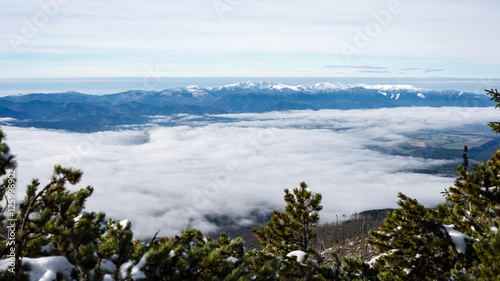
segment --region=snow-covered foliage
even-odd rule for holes
[[[293,251],[287,254],[286,257],[289,257],[296,258],[297,262],[304,264],[304,262],[308,256],[306,252],[299,250],[295,250],[297,251]]]
[[[52,281],[57,279],[57,274],[60,274],[64,277],[70,279],[72,271],[76,269],[74,265],[69,262],[66,257],[58,256],[48,256],[50,257],[32,258],[23,258],[23,265],[27,265],[30,269],[28,275],[30,281]],[[0,271],[6,271],[8,268],[9,259],[0,260]]]
[[[140,261],[136,264],[135,264],[131,261],[124,263],[120,268],[120,275],[122,279],[126,279],[128,277],[132,278],[134,280],[138,280],[146,278],[145,274],[141,269],[145,267],[146,263],[146,258],[143,256]]]
[[[462,233],[461,232],[454,229],[454,225],[444,225],[444,231],[449,235],[452,240],[454,245],[457,252],[463,254],[467,251],[468,246],[470,246],[472,240],[475,240],[469,236]]]

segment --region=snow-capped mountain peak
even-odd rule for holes
[[[390,84],[384,85],[374,85],[358,84],[357,87],[362,87],[368,89],[375,89],[381,91],[396,91],[400,90],[411,91],[425,91],[425,89],[421,89],[416,87],[412,85],[404,85],[406,84],[398,85],[388,85]]]
[[[218,91],[228,90],[232,91],[243,90],[250,90],[270,92],[273,91],[281,92],[285,91],[298,92],[312,93],[312,94],[320,92],[333,92],[343,90],[348,90],[354,88],[363,88],[367,89],[378,90],[381,92],[407,91],[412,92],[426,92],[430,90],[418,88],[412,85],[378,85],[356,84],[346,84],[327,82],[321,82],[313,84],[288,85],[280,83],[276,83],[268,81],[247,81],[245,82],[240,82],[217,87],[211,87],[205,88],[209,91],[213,90]]]
[[[299,86],[291,86],[280,83],[276,83],[268,81],[260,81],[256,82],[252,81],[248,81],[244,82],[240,82],[232,84],[222,86],[218,87],[208,87],[207,90],[234,90],[238,89],[251,90],[275,90],[279,91],[281,90],[288,89],[298,91],[300,90]]]
[[[243,90],[252,90],[269,92],[273,91],[280,92],[286,91],[293,92],[304,92],[309,93],[326,92],[330,92],[340,90],[344,90],[355,87],[355,85],[344,84],[327,82],[322,82],[314,84],[286,85],[286,84],[270,82],[271,81],[247,81],[245,82],[240,82],[226,85],[218,87],[207,87],[206,89],[210,91],[217,91],[228,90],[232,91]]]

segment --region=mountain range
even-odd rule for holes
[[[326,83],[293,86],[269,82],[243,82],[219,87],[205,87],[191,86],[155,91],[135,90],[106,95],[91,95],[75,92],[44,94],[13,95],[0,98],[0,124],[7,124],[16,126],[58,129],[81,132],[88,132],[113,129],[121,125],[141,124],[149,120],[150,116],[183,114],[202,115],[212,115],[228,113],[253,113],[288,110],[353,109],[371,109],[376,108],[421,106],[438,107],[448,106],[465,107],[484,107],[496,105],[485,95],[449,90],[437,90],[417,88],[409,85],[353,85]]]

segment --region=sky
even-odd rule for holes
[[[381,77],[421,77],[500,78],[500,54],[497,48],[500,42],[498,19],[500,2],[496,0],[465,1],[425,0],[313,0],[309,1],[287,0],[106,0],[2,0],[0,7],[0,78],[123,77]]]
[[[454,178],[408,172],[415,169],[430,169],[447,161],[383,154],[378,148],[393,148],[408,141],[407,134],[421,130],[440,130],[480,124],[487,128],[486,123],[498,118],[498,108],[438,108],[414,107],[409,108],[389,108],[366,110],[333,110],[232,114],[218,116],[233,119],[231,123],[200,123],[187,114],[183,118],[187,121],[191,120],[190,126],[159,127],[154,125],[165,117],[158,117],[156,121],[140,129],[102,132],[86,134],[49,130],[3,126],[2,130],[7,134],[7,142],[17,159],[18,200],[24,197],[24,187],[34,178],[39,178],[41,185],[48,183],[54,164],[82,169],[84,173],[81,183],[69,189],[74,190],[90,185],[96,189],[86,205],[88,211],[105,211],[109,218],[131,220],[135,235],[142,238],[150,237],[160,228],[160,235],[173,236],[188,226],[200,229],[205,232],[217,229],[204,215],[226,215],[234,217],[238,224],[248,224],[251,212],[267,212],[284,207],[283,190],[299,186],[300,182],[305,181],[312,191],[322,193],[324,209],[319,213],[323,222],[334,222],[338,218],[371,209],[396,207],[397,193],[402,192],[430,208],[443,201],[441,191],[453,185]],[[456,150],[458,165],[461,161],[461,150]]]

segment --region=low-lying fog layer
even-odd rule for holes
[[[54,164],[75,167],[84,170],[84,177],[78,187],[93,185],[95,192],[86,205],[88,210],[106,212],[109,217],[132,220],[134,232],[140,237],[152,236],[159,228],[161,235],[174,235],[188,226],[210,231],[216,227],[205,219],[205,214],[226,215],[238,218],[239,223],[249,223],[248,216],[254,210],[267,211],[284,206],[282,189],[295,187],[304,180],[313,191],[322,193],[324,209],[320,214],[323,221],[334,221],[337,216],[376,208],[395,207],[398,191],[417,198],[426,205],[430,206],[442,201],[441,191],[453,184],[454,179],[431,175],[402,172],[414,169],[429,168],[447,161],[389,155],[373,150],[374,146],[393,147],[407,141],[404,134],[424,129],[456,128],[463,125],[484,124],[499,119],[498,109],[490,108],[395,108],[387,109],[339,111],[333,110],[223,115],[233,122],[213,123],[193,120],[193,116],[184,116],[185,125],[165,127],[158,126],[165,117],[159,117],[141,129],[83,134],[25,128],[4,127],[8,144],[18,160],[18,200],[24,197],[24,190],[31,178],[38,177],[43,185],[48,181]],[[457,159],[462,154],[457,149]]]

